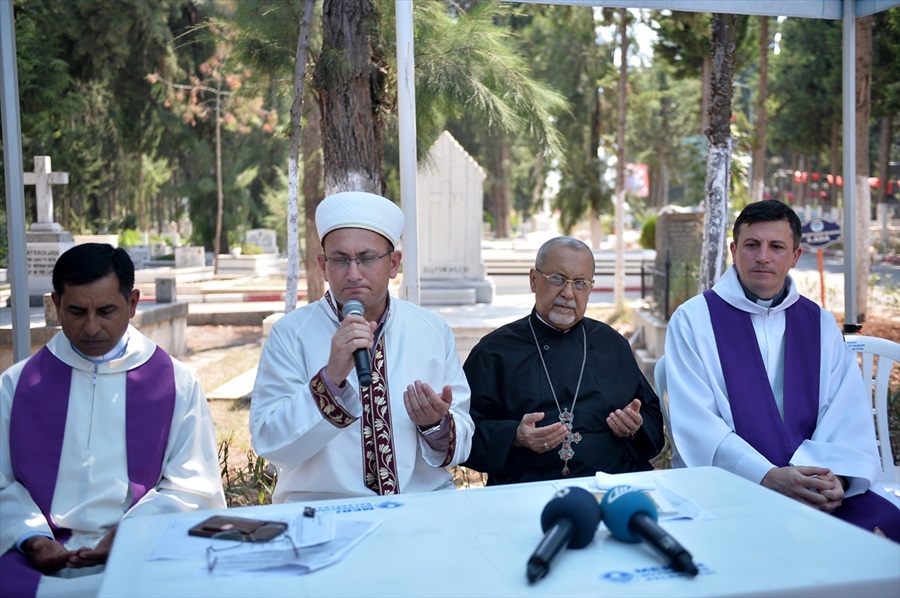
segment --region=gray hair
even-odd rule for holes
[[[585,251],[590,255],[592,260],[591,275],[592,277],[596,267],[593,252],[587,244],[580,240],[572,237],[563,236],[559,236],[546,241],[539,249],[536,255],[535,264],[535,269],[542,270],[548,254],[550,250],[558,246],[567,248],[576,251]]]

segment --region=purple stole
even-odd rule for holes
[[[821,331],[820,309],[815,303],[801,296],[796,303],[785,310],[784,405],[784,419],[779,413],[749,314],[728,304],[711,289],[702,293],[707,303],[736,433],[776,466],[785,467],[790,464],[790,459],[802,442],[812,437],[817,424],[819,397]],[[892,539],[900,540],[900,510],[880,496],[868,491],[863,494],[845,499],[833,515],[870,531],[877,525]]]
[[[26,363],[17,384],[11,413],[9,439],[11,464],[16,480],[25,487],[43,514],[58,541],[64,542],[72,535],[70,530],[59,528],[52,519],[50,512],[57,479],[65,429],[70,391],[72,368],[60,360],[45,347]],[[125,435],[128,476],[133,498],[131,507],[159,482],[175,404],[175,381],[172,359],[158,346],[148,361],[126,373],[126,420]],[[34,596],[41,574],[32,568],[26,556],[14,547],[0,557],[0,576],[4,581],[4,596]]]

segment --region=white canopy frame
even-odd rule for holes
[[[842,66],[842,81],[844,216],[843,239],[844,251],[845,328],[857,325],[858,313],[856,283],[856,234],[858,227],[855,214],[856,150],[855,134],[856,128],[855,98],[856,92],[855,48],[856,44],[856,19],[897,6],[900,0],[695,0],[518,0],[534,4],[553,4],[619,8],[652,9],[678,11],[832,19],[841,19],[843,23]],[[415,209],[415,176],[416,170],[415,139],[415,106],[401,101],[399,105],[400,122],[413,122],[412,126],[400,129],[400,157],[401,201],[407,220],[406,240],[412,238],[408,233],[416,230]],[[412,2],[397,1],[398,86],[402,92],[414,94],[414,66],[412,62]],[[418,290],[418,272],[407,262],[404,272],[404,285]],[[404,48],[408,61],[400,60],[400,48]],[[400,29],[401,13],[409,26]],[[414,249],[406,245],[406,256]]]
[[[599,7],[647,9],[833,19],[843,20],[843,126],[844,232],[845,322],[856,325],[857,320],[857,299],[856,294],[855,149],[855,22],[857,18],[897,6],[900,0],[755,0],[571,0],[521,0],[530,3],[563,4]],[[12,302],[13,356],[18,361],[30,355],[30,319],[27,287],[23,166],[13,3],[0,1],[0,120],[2,124],[10,277]],[[404,234],[405,259],[403,293],[410,300],[418,303],[420,286],[416,189],[416,151],[414,53],[412,18],[412,2],[400,0],[395,3],[397,23],[398,90],[401,202],[406,219]]]

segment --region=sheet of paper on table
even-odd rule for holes
[[[283,521],[289,525],[284,534],[269,542],[241,542],[197,537],[188,535],[187,530],[202,518],[173,523],[164,532],[146,560],[205,559],[209,548],[213,549],[216,562],[211,573],[206,565],[199,574],[227,575],[244,574],[250,571],[293,575],[307,573],[340,561],[349,551],[377,528],[381,522],[358,521],[335,517],[335,511],[317,510],[314,517],[305,516],[301,513],[290,517],[271,517],[272,521]],[[294,546],[299,550],[299,557],[295,555]],[[288,534],[293,542],[287,541]]]
[[[603,472],[596,472],[594,480],[596,488],[588,487],[600,500],[606,491],[616,486],[627,485],[642,491],[655,503],[658,513],[659,520],[686,519],[699,519],[702,515],[697,505],[685,497],[678,495],[662,484],[655,481],[653,477],[644,472],[640,472],[621,474],[610,474]]]
[[[251,573],[259,575],[296,575],[305,574],[328,566],[340,561],[359,543],[377,529],[381,522],[346,520],[341,518],[336,521],[336,532],[332,540],[318,545],[299,549],[299,557],[295,555],[293,549],[288,543],[284,543],[276,550],[267,550],[256,552],[240,552],[232,550],[217,554],[219,560],[211,572],[205,567],[197,575],[233,576]]]

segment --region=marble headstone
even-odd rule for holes
[[[52,172],[50,156],[35,156],[34,161],[34,172],[24,172],[24,184],[35,186],[36,194],[37,218],[26,234],[26,267],[30,304],[34,306],[43,306],[43,295],[52,291],[52,270],[59,256],[75,245],[71,232],[62,230],[61,225],[54,220],[52,186],[68,184],[68,172]]]
[[[491,303],[493,296],[493,285],[487,277],[481,253],[484,171],[477,163],[448,132],[444,131],[432,147],[417,173],[417,182],[419,230],[418,236],[421,273],[422,303],[433,304]]]
[[[269,254],[278,254],[276,230],[262,228],[248,230],[246,234],[246,243],[256,245],[262,248],[263,252]]]

